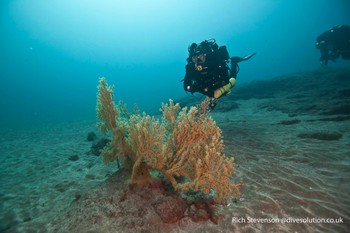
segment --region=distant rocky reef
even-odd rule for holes
[[[239,107],[236,102],[239,100],[260,99],[265,99],[264,103],[260,104],[259,108],[271,111],[281,111],[288,114],[292,117],[302,115],[320,115],[320,120],[329,121],[342,121],[350,119],[350,68],[340,68],[336,69],[327,67],[316,70],[307,72],[294,73],[266,80],[259,80],[244,84],[238,84],[233,88],[232,93],[220,99],[218,104],[214,111],[225,112],[233,110]],[[183,106],[187,106],[195,104],[202,98],[188,97],[177,101]]]

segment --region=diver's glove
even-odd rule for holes
[[[209,106],[211,109],[214,109],[217,104],[218,99],[213,97],[211,99],[210,97]]]

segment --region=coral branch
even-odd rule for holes
[[[105,161],[109,162],[121,158],[126,168],[131,168],[131,183],[142,184],[149,182],[152,177],[149,172],[150,169],[157,170],[163,174],[177,191],[200,190],[206,193],[215,190],[217,203],[225,203],[233,194],[238,196],[240,185],[231,183],[231,177],[235,171],[232,158],[227,158],[223,153],[224,146],[220,130],[216,123],[207,112],[209,100],[205,100],[200,106],[180,109],[179,105],[170,100],[168,104],[162,104],[161,111],[163,115],[162,119],[158,120],[145,114],[129,114],[122,103],[115,107],[113,100],[113,87],[108,87],[105,79],[101,77],[98,92],[97,112],[99,121],[98,125],[102,133],[111,132],[113,137],[111,142],[102,153]],[[185,179],[176,179],[182,177]]]

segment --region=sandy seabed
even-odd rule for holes
[[[100,157],[89,154],[91,143],[85,139],[90,131],[97,132],[94,121],[86,121],[51,124],[2,131],[0,137],[1,158],[0,169],[0,232],[182,232],[350,232],[350,120],[322,120],[320,116],[313,114],[304,114],[294,115],[266,107],[275,104],[277,99],[253,98],[236,100],[237,108],[224,112],[214,112],[211,114],[223,131],[226,156],[234,156],[236,170],[235,181],[243,181],[244,187],[239,198],[233,198],[227,206],[216,207],[221,219],[215,225],[211,220],[197,223],[185,218],[174,224],[165,224],[150,210],[145,210],[138,216],[124,215],[111,215],[106,212],[93,209],[107,209],[118,212],[112,208],[127,208],[128,206],[105,204],[117,199],[122,184],[112,181],[117,169],[115,164],[105,165]],[[141,200],[129,201],[130,209],[137,208]],[[71,156],[79,156],[77,161],[70,160]],[[323,220],[341,222],[325,223],[318,222]],[[273,221],[263,223],[257,221]],[[317,221],[307,223],[302,221]],[[135,222],[129,218],[136,218]]]

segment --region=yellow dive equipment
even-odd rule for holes
[[[229,83],[222,87],[221,87],[214,91],[214,98],[218,99],[219,98],[224,94],[228,92],[236,83],[236,79],[232,77],[232,78],[229,79]]]
[[[204,68],[200,65],[195,65],[196,70],[198,71],[202,71],[203,69]]]

